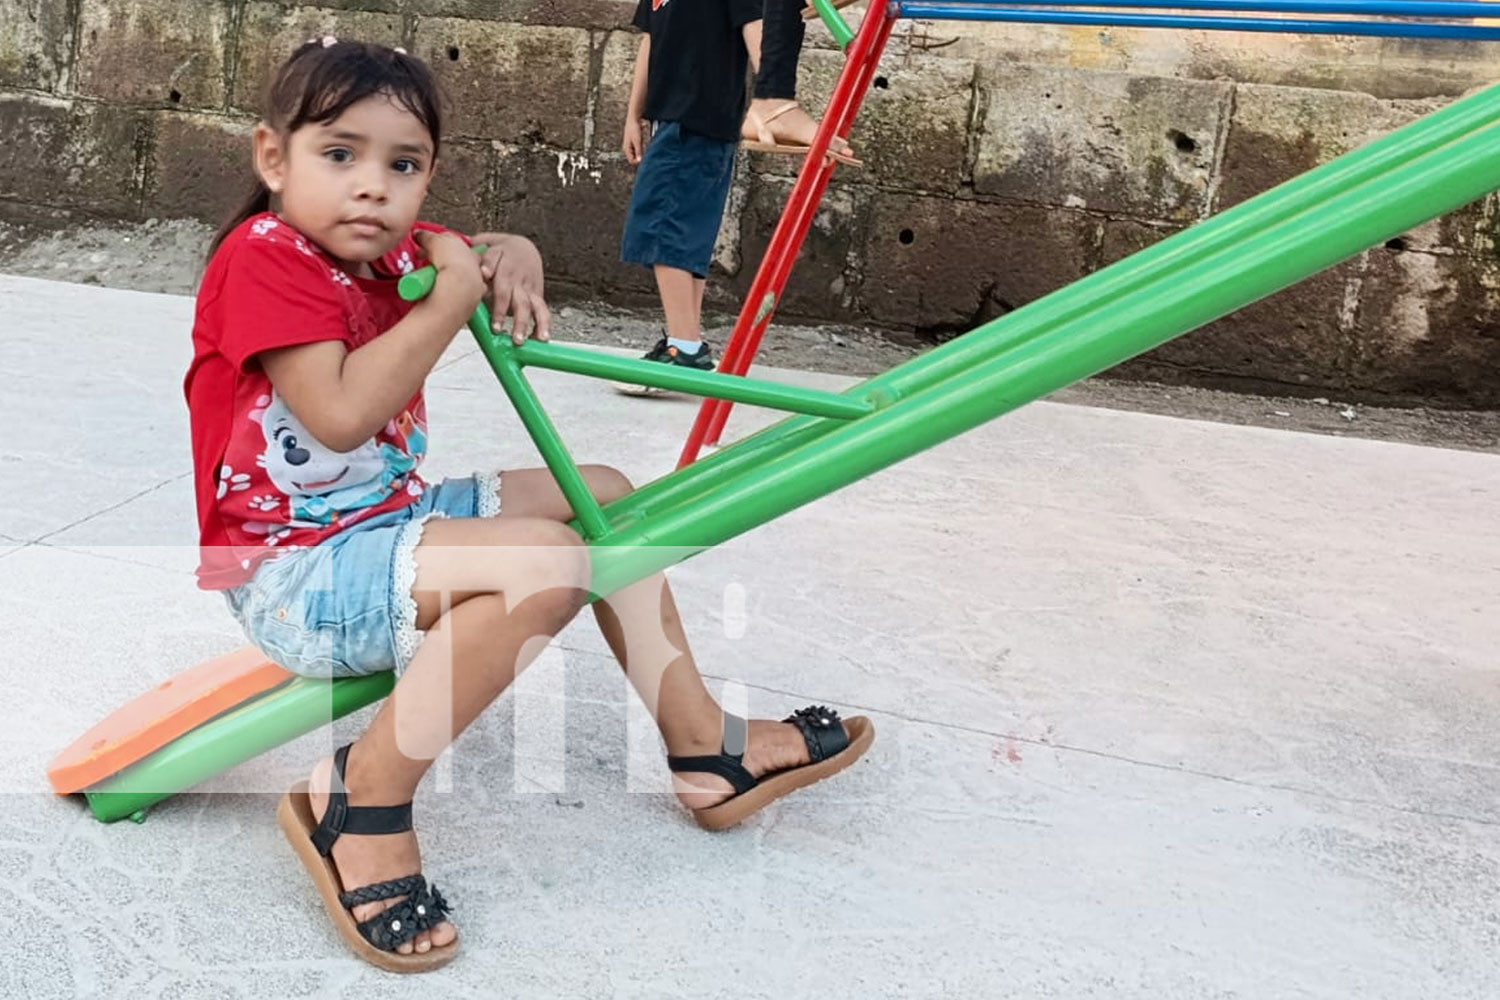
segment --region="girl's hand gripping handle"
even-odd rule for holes
[[[404,277],[398,289],[404,298],[423,300],[419,308],[439,310],[452,321],[452,330],[465,325],[486,292],[486,282],[481,272],[479,258],[465,242],[452,234],[418,230],[413,236],[432,266]],[[423,289],[415,295],[407,294],[409,289]]]

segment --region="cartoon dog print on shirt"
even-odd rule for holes
[[[266,446],[262,461],[269,479],[290,500],[290,527],[328,526],[342,514],[378,504],[406,484],[406,478],[425,452],[426,436],[418,422],[405,413],[385,429],[405,447],[371,438],[352,451],[338,452],[320,443],[303,425],[274,391],[263,409],[251,412],[252,419],[258,415]]]

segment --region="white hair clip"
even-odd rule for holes
[[[408,54],[406,49],[402,47],[397,46],[392,50],[396,53],[402,55],[406,55]]]
[[[337,44],[338,39],[332,35],[325,35],[318,39],[310,39],[308,43],[320,42],[323,48],[327,48]]]

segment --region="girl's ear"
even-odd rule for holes
[[[286,150],[280,135],[264,121],[256,124],[252,132],[253,160],[255,172],[268,190],[274,195],[280,194],[284,185],[286,166]]]

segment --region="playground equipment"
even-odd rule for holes
[[[722,373],[693,372],[534,341],[518,347],[492,333],[484,306],[471,318],[470,330],[576,514],[575,526],[590,544],[596,597],[682,561],[918,452],[1227,314],[1500,187],[1500,90],[1500,84],[1460,101],[840,394],[804,390]],[[82,792],[99,820],[140,819],[153,803],[386,695],[394,680],[389,674],[324,682],[294,677],[247,649],[185,672],[113,713],[54,759],[47,772],[58,794]],[[595,501],[524,375],[527,365],[627,381],[790,411],[797,414],[602,507]],[[433,274],[427,270],[403,278],[401,293],[415,299],[430,290]],[[861,31],[889,33],[893,5],[868,15]],[[840,126],[831,114],[819,131],[823,150]],[[802,173],[824,160],[816,142]]]
[[[1029,4],[974,0],[895,0],[883,4],[873,1],[856,34],[837,10],[851,0],[809,0],[847,57],[817,132],[740,311],[717,371],[745,375],[769,326],[834,169],[826,154],[834,137],[847,139],[896,21],[901,18],[1076,24],[1107,26],[1277,32],[1482,40],[1500,40],[1494,3],[1435,0],[1141,0],[1040,0]],[[733,401],[708,399],[701,406],[680,455],[679,467],[695,461],[705,445],[718,445]],[[1216,16],[1181,14],[1183,10],[1215,12]],[[1305,15],[1338,15],[1338,20],[1313,19]],[[1107,11],[1068,8],[1113,8]]]

